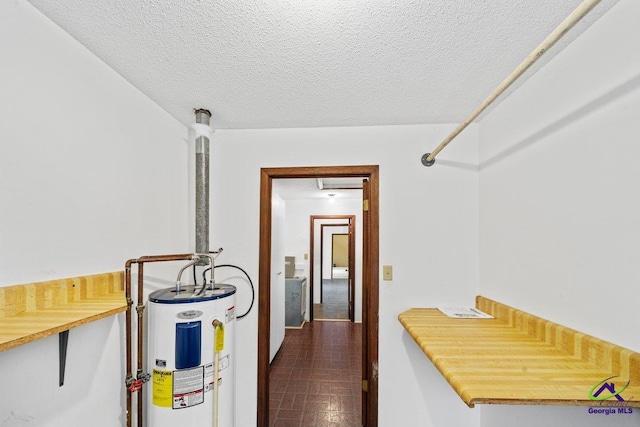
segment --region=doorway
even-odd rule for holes
[[[348,276],[349,258],[349,233],[337,233],[331,235],[332,239],[331,248],[331,279],[345,278]]]
[[[310,320],[319,319],[339,319],[355,321],[356,284],[355,277],[355,253],[356,215],[311,215],[310,220],[310,254],[311,259],[310,272],[310,294],[313,298],[310,310]],[[320,260],[318,264],[319,280],[316,285],[315,265],[317,257]],[[319,229],[320,241],[317,253],[315,243]],[[343,242],[336,244],[338,238],[343,238]],[[334,233],[326,230],[328,229],[338,230]],[[319,286],[319,293],[313,291]],[[334,257],[338,251],[338,258]],[[315,295],[319,294],[319,298]]]
[[[377,165],[364,166],[302,167],[296,168],[261,168],[260,211],[260,245],[258,315],[258,379],[257,426],[267,427],[269,423],[269,371],[271,280],[271,202],[273,179],[293,178],[365,177],[363,184],[363,233],[362,348],[362,377],[363,401],[362,423],[369,427],[376,427],[378,416],[378,322],[379,288],[378,274],[379,262],[379,169]]]

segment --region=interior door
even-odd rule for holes
[[[355,270],[355,218],[349,220],[348,231],[348,302],[349,318],[353,323],[355,320]]]
[[[363,291],[362,298],[362,314],[363,312],[362,342],[362,425],[366,427],[369,410],[368,405],[368,382],[370,377],[369,366],[369,355],[368,351],[369,343],[369,322],[364,320],[369,310],[369,294]],[[363,210],[362,214],[363,222],[362,226],[363,244],[363,258],[362,262],[364,267],[362,273],[362,283],[363,289],[367,289],[371,283],[371,273],[368,267],[370,262],[369,258],[370,244],[369,236],[370,226],[369,205],[370,195],[369,180],[363,179]]]
[[[270,363],[281,346],[284,339],[285,333],[285,252],[284,248],[285,236],[285,207],[283,199],[278,194],[272,194],[272,215],[271,268],[271,290],[270,313]]]

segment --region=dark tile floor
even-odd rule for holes
[[[316,426],[346,427],[361,426],[361,343],[362,325],[341,321],[316,321],[309,323],[305,323],[302,329],[287,329],[283,345],[271,364],[270,381],[270,425],[274,427],[299,427]]]
[[[347,279],[324,279],[323,282],[322,296],[323,304],[314,303],[314,319],[349,319],[348,304],[348,288]]]

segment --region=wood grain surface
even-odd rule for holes
[[[50,335],[125,311],[127,306],[123,289],[123,272],[118,272],[107,273],[4,287],[0,288],[0,351],[4,351]]]
[[[434,308],[413,308],[399,315],[400,321],[409,334],[467,405],[472,408],[475,404],[510,404],[640,407],[640,354],[485,298],[479,295],[476,299],[477,308],[495,317],[494,319],[452,319]],[[628,382],[629,386],[619,394],[622,401],[614,396],[605,400],[594,400],[589,396],[604,397],[612,394],[609,388],[597,393],[605,382],[619,392]]]

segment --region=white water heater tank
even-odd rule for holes
[[[173,288],[156,291],[149,296],[148,313],[148,367],[151,377],[148,387],[147,425],[154,427],[184,426],[195,427],[214,426],[214,407],[218,407],[217,420],[218,427],[233,427],[235,414],[235,303],[235,286],[222,284],[201,293],[191,285],[180,292]],[[218,396],[214,392],[215,370],[214,363],[216,346],[224,345],[218,353]],[[221,322],[221,326],[213,327],[214,320]],[[219,401],[214,405],[216,397]]]

